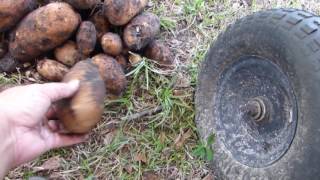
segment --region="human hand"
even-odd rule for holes
[[[57,121],[47,120],[53,117],[54,113],[52,106],[52,103],[64,98],[70,97],[76,92],[79,87],[79,81],[72,81],[68,83],[58,83],[38,84],[22,86],[9,89],[0,93],[0,152],[4,159],[0,161],[0,179],[9,169],[34,159],[50,149],[73,145],[84,141],[86,137],[85,136],[67,135],[61,134],[54,130],[57,130]]]

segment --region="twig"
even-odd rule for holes
[[[145,116],[150,116],[157,113],[161,112],[163,108],[162,106],[157,106],[157,107],[150,109],[139,112],[126,117],[121,118],[121,120],[126,121],[130,121],[135,120],[141,118]]]

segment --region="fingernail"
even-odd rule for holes
[[[80,81],[79,80],[73,80],[67,83],[73,88],[77,88],[76,89],[79,87]]]
[[[88,134],[83,137],[85,138],[83,139],[88,140],[90,136],[88,135],[90,134]]]

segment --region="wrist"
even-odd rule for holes
[[[0,179],[2,179],[12,167],[14,151],[14,141],[9,125],[8,119],[2,115],[0,115],[0,153],[1,157],[0,164]]]

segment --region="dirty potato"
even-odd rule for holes
[[[103,35],[109,31],[110,27],[110,25],[107,19],[105,18],[102,10],[100,10],[95,13],[94,14],[90,19],[90,20],[95,26],[97,33],[97,39],[99,39],[100,40]]]
[[[116,60],[121,66],[124,70],[128,68],[126,67],[130,66],[128,65],[128,61],[126,57],[127,56],[125,56],[121,54],[121,55],[116,56],[115,58]]]
[[[110,23],[117,26],[121,26],[127,24],[132,18],[138,14],[145,8],[148,3],[148,0],[105,0],[104,3],[105,13],[105,17],[107,17]]]
[[[97,4],[101,3],[101,0],[65,0],[63,1],[68,3],[75,8],[80,10],[84,10],[94,8]]]
[[[149,44],[145,50],[144,54],[146,57],[155,61],[161,66],[170,66],[174,64],[174,57],[171,51],[168,47],[168,46],[161,42],[156,40],[154,40]]]
[[[0,59],[0,73],[6,72],[9,73],[16,71],[16,67],[17,68],[19,64],[18,61],[16,61],[8,52],[4,57]]]
[[[160,30],[160,22],[159,18],[155,15],[151,13],[146,12],[139,15],[132,20],[126,27],[124,31],[124,38],[123,36],[124,41],[128,48],[132,49],[133,50],[140,50],[148,45],[155,37],[159,32]]]
[[[103,54],[95,55],[92,59],[94,64],[96,64],[99,68],[100,74],[105,83],[107,91],[107,93],[111,94],[115,96],[120,96],[125,90],[127,85],[127,81],[125,75],[125,74],[120,64],[113,58],[107,55]]]
[[[64,76],[69,70],[66,66],[54,60],[49,59],[46,59],[42,60],[37,63],[37,71],[41,76],[42,77],[50,81],[60,81],[62,80]]]
[[[0,0],[0,32],[3,32],[8,30],[15,26],[25,15],[37,7],[37,0]]]
[[[95,48],[96,44],[97,37],[97,33],[95,27],[93,23],[89,21],[83,21],[80,26],[78,32],[76,36],[77,44],[78,49],[83,55],[88,56],[92,53]]]
[[[80,16],[74,11],[70,5],[66,3],[57,2],[55,3],[51,3],[45,6],[39,8],[29,14],[20,22],[15,31],[12,32],[10,36],[9,50],[12,56],[20,61],[25,61],[32,60],[36,57],[60,45],[68,39],[76,29],[80,22]]]
[[[58,119],[61,121],[65,132],[70,133],[87,133],[101,120],[104,107],[104,100],[106,92],[104,83],[99,74],[99,71],[96,65],[93,64],[91,60],[87,60],[78,62],[63,79],[63,82],[69,82],[73,80],[80,80],[80,86],[76,94],[72,98],[64,99],[58,102],[56,110]]]
[[[76,43],[72,41],[67,41],[64,45],[55,49],[54,53],[56,60],[68,66],[72,66],[77,62],[83,59],[85,59],[84,58],[80,52],[78,51]]]
[[[122,51],[123,48],[122,41],[119,35],[114,33],[106,33],[106,34],[102,36],[101,41],[101,45],[103,49],[103,51],[107,54],[112,55],[110,56],[115,56],[119,55]]]

